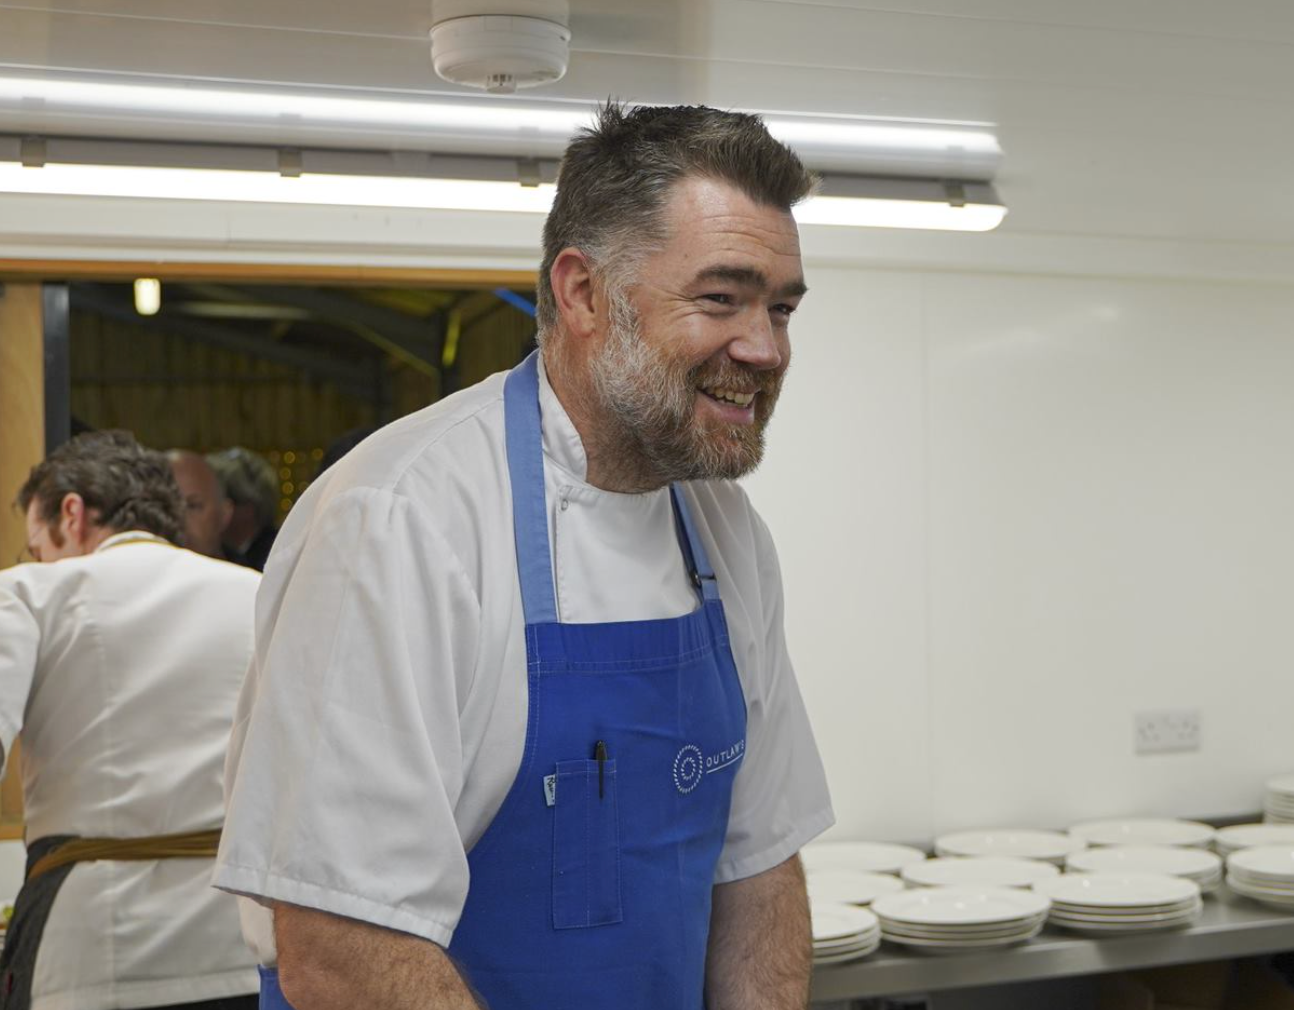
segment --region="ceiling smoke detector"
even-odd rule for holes
[[[432,0],[431,58],[437,75],[452,83],[482,88],[492,93],[504,94],[557,81],[565,75],[569,57],[569,6],[567,0]]]

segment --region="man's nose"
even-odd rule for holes
[[[774,370],[782,364],[785,354],[783,336],[766,309],[759,308],[743,315],[740,331],[729,347],[729,357],[759,370]]]

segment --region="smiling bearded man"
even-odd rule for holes
[[[263,966],[262,1010],[398,1009],[489,1010],[614,1006],[619,1010],[804,1010],[812,953],[800,847],[833,823],[825,779],[784,638],[782,585],[772,538],[735,479],[756,467],[790,356],[790,320],[806,290],[792,206],[813,190],[813,176],[755,117],[702,108],[609,108],[569,145],[546,228],[538,289],[539,350],[514,367],[378,431],[308,488],[285,523],[260,592],[257,651],[236,719],[228,772],[229,808],[215,883],[259,902],[245,909],[245,928]]]
[[[621,484],[650,489],[675,481],[739,478],[754,470],[763,458],[765,429],[776,404],[786,366],[775,372],[752,370],[724,360],[700,365],[671,360],[666,350],[653,348],[644,340],[638,315],[626,294],[617,291],[611,293],[606,344],[591,362],[590,374],[597,401],[607,420],[594,441],[619,444],[629,451],[623,459],[636,461],[639,473],[622,476]],[[695,417],[697,392],[738,407],[740,415],[729,422],[717,420],[707,424]]]

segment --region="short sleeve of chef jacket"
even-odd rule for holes
[[[758,595],[743,593],[739,604],[725,600],[737,665],[747,667],[743,680],[747,712],[746,750],[735,782],[726,839],[716,870],[715,883],[725,883],[750,877],[779,865],[834,823],[825,773],[789,655],[785,633],[782,582],[776,550],[768,529],[741,495],[745,509],[730,509],[751,522],[755,548],[750,559],[742,558],[739,563],[754,563]],[[749,586],[745,571],[731,570],[729,579]],[[745,635],[736,630],[737,621],[750,622]],[[720,540],[729,539],[714,531]]]
[[[463,783],[464,758],[458,724],[459,698],[475,665],[480,612],[472,587],[419,503],[388,490],[357,486],[343,491],[324,504],[308,525],[298,550],[288,543],[282,562],[294,568],[274,574],[283,591],[258,598],[256,654],[235,720],[226,826],[214,882],[225,890],[332,912],[448,944],[468,889],[468,868],[453,811]],[[427,676],[427,670],[450,671],[446,676]]]

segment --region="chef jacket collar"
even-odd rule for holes
[[[548,380],[542,354],[539,359],[539,394],[544,453],[550,461],[579,483],[587,484],[587,457],[579,434]]]
[[[162,544],[170,546],[170,542],[164,538],[143,530],[130,530],[115,534],[102,541],[95,549],[94,553],[98,553],[109,548],[135,542],[145,542]]]

